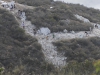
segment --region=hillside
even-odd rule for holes
[[[42,4],[39,6],[34,10],[30,10],[30,9],[24,11],[26,11],[26,15],[28,20],[31,20],[32,23],[36,25],[38,29],[41,27],[49,27],[52,32],[64,31],[62,30],[67,29],[69,31],[73,30],[76,31],[88,31],[90,27],[92,27],[90,23],[86,22],[85,24],[83,21],[77,19],[74,15],[77,14],[86,18],[91,22],[96,23],[100,24],[99,23],[99,21],[100,17],[99,19],[100,14],[99,10],[98,10],[91,8],[84,7],[83,5],[75,4],[68,4],[60,2],[50,2],[50,4],[48,4],[44,2],[46,4]],[[31,3],[33,1],[30,1],[30,5]],[[49,8],[52,7],[54,8]],[[40,0],[36,0],[38,1]],[[26,2],[27,4],[27,1]],[[34,2],[35,4],[35,1]],[[34,4],[33,5],[34,7]]]
[[[41,50],[41,46],[38,42],[36,38],[32,38],[31,36],[26,35],[23,29],[19,28],[18,24],[15,19],[13,15],[12,15],[7,11],[3,9],[0,9],[0,67],[4,67],[5,69],[4,75],[10,75],[14,74],[15,75],[19,75],[23,74],[26,75],[33,72],[36,73],[41,73],[41,71],[45,71],[46,66],[45,68],[46,63],[44,59],[44,56]],[[42,68],[43,66],[44,68],[44,69]]]
[[[79,20],[74,16],[75,12],[74,14],[69,7],[69,5],[61,3],[62,4],[58,3],[55,2],[53,5],[52,4],[47,6],[42,6],[35,8],[37,9],[31,10],[25,10],[26,14],[28,20],[31,20],[32,23],[35,24],[38,29],[41,27],[48,27],[52,32],[56,32],[63,31],[65,29],[69,30],[67,31],[73,31],[71,30],[78,31],[88,31],[91,26],[92,28],[92,25],[91,24],[87,22],[85,23],[80,20]],[[53,8],[52,9],[50,8],[52,5]]]
[[[44,1],[38,0],[15,0],[17,3],[16,4],[16,8],[10,11],[5,8],[0,7],[0,58],[0,71],[1,71],[3,66],[5,68],[3,74],[1,75],[84,75],[99,75],[100,71],[98,67],[100,64],[98,64],[100,61],[100,42],[100,29],[99,20],[100,11],[92,8],[88,8],[78,4],[68,4],[60,2],[54,2],[51,0],[42,0]],[[26,18],[25,23],[25,27],[22,27],[22,19],[17,14],[19,9],[24,11],[25,13]],[[52,32],[47,35],[43,34],[37,32],[41,27],[48,27],[51,31]],[[68,32],[62,32],[65,28]],[[37,31],[34,34],[34,28]],[[94,27],[95,24],[96,26],[96,22],[98,27]],[[9,0],[4,0],[7,1]]]
[[[63,53],[64,53],[64,55],[68,57],[67,61],[71,62],[70,61],[85,62],[83,61],[87,60],[91,61],[100,59],[100,45],[99,41],[100,43],[100,38],[96,37],[92,38],[86,39],[78,39],[66,40],[58,41],[55,43],[53,44],[56,45],[58,49],[57,48],[58,52]]]
[[[53,0],[14,0],[22,4],[25,4],[31,6],[37,6],[46,5],[50,4]]]

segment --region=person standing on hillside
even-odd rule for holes
[[[53,32],[53,38],[55,38],[55,34]]]
[[[18,10],[18,15],[20,18],[21,14],[21,10]]]
[[[47,41],[49,36],[47,34],[46,39]]]
[[[36,35],[36,29],[33,29],[34,35]]]
[[[92,32],[92,28],[90,26],[90,35]]]
[[[87,31],[85,31],[86,38],[88,35],[89,37],[89,35]]]
[[[13,10],[13,5],[11,3],[9,6],[10,10]]]
[[[12,0],[11,3],[13,10],[15,7],[15,2],[16,1]]]
[[[22,25],[23,29],[25,29],[25,22],[23,20]]]
[[[96,23],[95,28],[98,28],[98,25]]]

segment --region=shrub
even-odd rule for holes
[[[32,6],[39,6],[43,5],[50,4],[51,1],[52,3],[52,0],[42,0],[44,1],[38,0],[27,0],[29,1],[23,0],[14,0],[22,4],[26,4]]]
[[[13,15],[9,13],[9,12],[2,9],[0,9],[0,64],[3,64],[0,67],[2,67],[3,66],[5,69],[5,70],[3,74],[4,75],[20,75],[25,73],[25,75],[29,75],[28,74],[33,72],[33,70],[36,75],[39,69],[39,74],[42,69],[41,67],[44,63],[46,65],[45,63],[44,56],[41,49],[41,45],[38,43],[37,39],[25,34],[24,30],[20,28],[19,28],[18,24],[15,19]],[[0,72],[3,70],[1,69],[3,68],[0,68]],[[24,65],[24,70],[23,68]]]
[[[97,75],[99,75],[100,73],[100,60],[98,60],[94,62],[94,66],[96,70],[95,71]]]
[[[27,13],[26,14],[28,20],[31,20],[32,23],[35,24],[35,25],[37,28],[38,29],[42,27],[47,27],[53,32],[64,31],[62,30],[66,29],[69,31],[73,31],[71,30],[78,31],[84,31],[82,30],[86,31],[90,30],[90,27],[94,28],[93,27],[90,23],[84,23],[76,19],[72,12],[71,11],[66,9],[66,10],[59,8],[55,8],[52,10],[48,10],[48,8],[42,7],[43,8],[39,7],[34,10],[30,10],[29,9],[27,10],[23,10]],[[66,19],[69,19],[70,23],[69,22],[68,24]],[[62,21],[63,20],[65,21]]]
[[[100,49],[99,42],[100,38],[94,37],[95,38],[83,39],[77,39],[67,40],[55,42],[54,45],[57,46],[57,47],[58,52],[62,53],[60,52],[65,52],[65,56],[69,59],[66,60],[69,61],[75,60],[79,62],[82,62],[86,60],[91,60],[89,61],[96,59],[94,60],[100,59],[99,55],[100,57]]]

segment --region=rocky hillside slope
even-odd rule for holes
[[[69,60],[70,56],[68,56],[67,49],[73,48],[74,44],[71,44],[71,47],[66,49],[65,46],[67,45],[65,43],[62,48],[60,45],[59,47],[59,42],[57,43],[58,45],[55,46],[51,43],[61,40],[77,39],[81,38],[82,39],[86,38],[85,39],[97,36],[98,37],[100,36],[99,31],[100,33],[99,26],[99,18],[98,16],[97,18],[97,13],[99,16],[100,12],[97,10],[87,8],[83,6],[78,5],[66,4],[67,3],[49,1],[45,0],[45,2],[42,4],[38,5],[30,4],[30,2],[32,3],[33,1],[25,1],[23,0],[22,4],[20,4],[16,3],[18,7],[15,9],[11,11],[5,11],[6,9],[1,8],[1,20],[2,18],[0,25],[1,23],[1,32],[0,36],[2,36],[1,39],[1,62],[0,61],[1,65],[2,66],[6,68],[6,71],[14,69],[12,70],[14,71],[9,71],[16,74],[23,74],[21,73],[28,74],[37,73],[42,74],[44,70],[45,71],[51,71],[53,70],[52,64],[56,67],[61,69],[61,68],[65,66],[67,62],[65,61]],[[20,6],[26,13],[25,28],[22,29],[22,26],[21,19],[19,19],[16,15],[18,12]],[[37,34],[32,33],[34,32],[33,29],[35,29],[37,30],[42,27],[47,27],[53,32],[48,35],[43,35],[36,33]],[[98,24],[98,28],[95,28],[94,26],[97,22]],[[77,11],[77,6],[79,6],[80,10],[80,11]],[[64,33],[63,30],[66,29],[69,31]],[[83,9],[82,9],[83,7],[86,12],[81,12]],[[67,51],[62,51],[63,47],[64,47],[65,49]],[[94,16],[93,20],[91,16],[92,13]],[[49,64],[45,63],[45,59]],[[60,50],[61,48],[62,52],[60,53],[59,49]],[[91,10],[87,12],[87,9]],[[86,30],[88,34],[85,33]],[[17,73],[16,71],[16,69],[18,69]],[[99,50],[96,51],[99,53]],[[21,1],[15,0],[19,2]],[[96,14],[94,14],[94,10],[95,12]],[[48,4],[43,4],[45,3],[47,3]],[[42,3],[41,0],[40,3]],[[26,4],[28,5],[23,5]],[[32,6],[27,6],[30,5]],[[90,30],[91,27],[91,32]],[[58,48],[61,47],[60,49]],[[99,57],[98,55],[97,58]],[[38,1],[40,0],[36,0]]]

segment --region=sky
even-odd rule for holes
[[[67,3],[68,3],[81,4],[85,6],[90,7],[97,9],[100,9],[100,0],[60,0],[58,1],[63,1]],[[55,0],[53,1],[57,1],[59,0]]]

